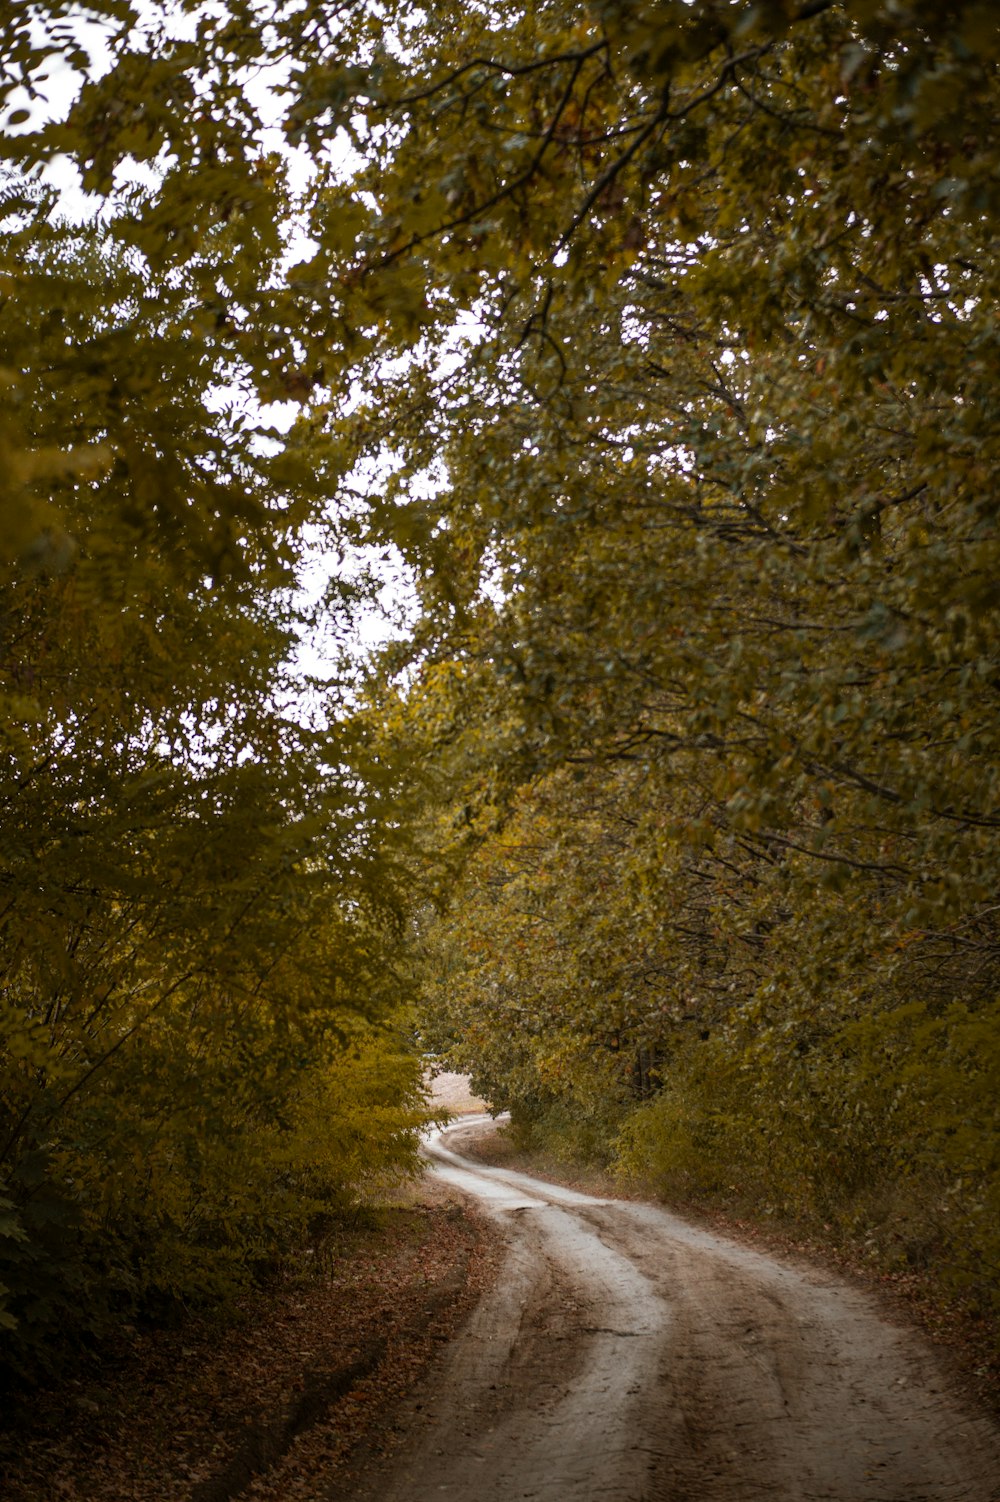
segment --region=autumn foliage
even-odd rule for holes
[[[336,549],[338,525],[323,487],[266,415],[289,325],[279,291],[287,195],[259,149],[208,138],[225,92],[196,103],[190,78],[212,67],[211,50],[178,46],[156,62],[140,35],[121,29],[110,74],[86,79],[69,121],[7,138],[0,300],[0,400],[3,500],[0,677],[0,1310],[4,1371],[24,1379],[136,1312],[167,1314],[245,1286],[392,1175],[413,1170],[422,1106],[419,1065],[409,1047],[395,962],[404,911],[401,842],[386,833],[389,778],[374,762],[346,704],[352,672],[339,647],[367,590],[360,570],[326,578],[308,603],[299,586],[312,553]],[[150,191],[114,190],[114,164],[158,149],[200,109],[209,110],[198,145]],[[74,224],[32,169],[58,150],[78,163],[101,211]],[[45,61],[37,30],[13,31],[9,52],[29,80]],[[300,640],[327,627],[335,638],[313,679],[294,663]],[[59,7],[51,7],[51,43],[60,50]],[[228,166],[201,178],[214,151]]]
[[[451,831],[478,851],[427,950],[432,1031],[498,1106],[652,1174],[671,1193],[741,1192],[755,1205],[833,1227],[887,1260],[929,1266],[984,1305],[996,1302],[997,1238],[998,685],[996,468],[998,19],[990,5],[871,4],[542,5],[501,34],[473,7],[442,57],[437,40],[399,62],[368,114],[400,123],[380,144],[381,255],[427,277],[426,345],[441,337],[443,376],[399,370],[378,436],[396,455],[392,494],[410,504],[384,520],[425,564],[426,635],[442,661],[419,680],[414,720],[467,778]],[[437,308],[463,304],[479,323],[457,372],[444,356]]]
[[[997,405],[998,25],[992,0],[761,0],[496,6],[243,3],[220,15],[96,1],[108,68],[77,57],[84,84],[66,119],[36,118],[29,103],[51,52],[72,51],[67,8],[52,0],[48,31],[16,13],[9,23],[0,320],[3,590],[0,645],[3,1218],[10,1333],[21,1362],[69,1315],[220,1288],[301,1235],[315,1206],[348,1197],[365,1172],[411,1160],[418,1071],[389,1022],[419,989],[426,1038],[518,1118],[652,1174],[670,1192],[740,1192],[871,1244],[879,1256],[925,1263],[988,1306],[997,1291],[998,684]],[[380,585],[368,562],[408,571],[409,621],[363,671],[345,644]],[[43,174],[55,159],[74,162],[101,215],[62,224]],[[293,668],[299,639],[326,630],[331,657],[319,683]]]

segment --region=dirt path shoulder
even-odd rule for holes
[[[258,1502],[324,1502],[352,1452],[361,1447],[375,1457],[391,1439],[391,1414],[466,1318],[495,1273],[497,1232],[453,1193],[428,1180],[378,1215],[376,1223],[340,1233],[326,1250],[326,1264],[245,1299],[227,1323],[187,1319],[179,1330],[129,1330],[118,1346],[59,1386],[37,1395],[0,1423],[0,1494],[6,1502],[224,1502],[243,1496]]]

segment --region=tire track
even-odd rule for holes
[[[463,1158],[453,1145],[474,1122],[466,1120],[427,1143],[435,1173],[476,1200],[504,1226],[506,1259],[496,1284],[443,1357],[430,1387],[398,1417],[407,1438],[393,1463],[368,1481],[358,1502],[506,1502],[528,1497],[558,1502],[850,1502],[999,1502],[1000,1436],[986,1420],[971,1415],[950,1395],[932,1354],[917,1336],[884,1320],[874,1301],[823,1272],[784,1263],[689,1225],[659,1207],[598,1198]]]

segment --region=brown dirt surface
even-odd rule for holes
[[[452,1337],[496,1273],[497,1230],[451,1192],[428,1180],[379,1213],[374,1224],[341,1233],[324,1252],[324,1265],[243,1299],[228,1323],[188,1318],[178,1330],[133,1330],[100,1362],[48,1392],[37,1393],[0,1426],[0,1494],[5,1502],[227,1502],[238,1495],[259,1502],[326,1502],[350,1453],[360,1447],[377,1456],[389,1438],[387,1415],[421,1378],[435,1353]]]
[[[628,1196],[611,1176],[520,1150],[509,1134],[481,1115],[463,1077],[442,1077],[436,1093],[455,1123],[437,1146],[437,1172],[381,1213],[380,1223],[340,1234],[320,1267],[246,1299],[228,1324],[190,1319],[177,1331],[133,1331],[105,1361],[50,1392],[34,1395],[0,1437],[0,1498],[8,1502],[385,1502],[504,1502],[519,1495],[554,1502],[810,1502],[1000,1502],[999,1430],[967,1403],[947,1370],[891,1309],[872,1276],[845,1284],[843,1260],[774,1229],[684,1207],[685,1222],[649,1202],[647,1185]],[[485,1216],[468,1208],[470,1194],[484,1199]],[[515,1171],[544,1172],[549,1185]],[[475,1158],[488,1168],[477,1186]]]
[[[356,1489],[335,1495],[350,1502],[501,1502],[520,1497],[558,1502],[857,1502],[996,1502],[1000,1493],[1000,1429],[956,1392],[928,1343],[911,1326],[888,1318],[880,1300],[803,1257],[776,1256],[683,1219],[657,1204],[588,1194],[500,1167],[477,1164],[466,1153],[486,1123],[472,1118],[455,1124],[430,1144],[438,1177],[478,1199],[503,1228],[506,1244],[500,1275],[433,1365],[427,1383],[395,1413],[402,1442],[357,1474]]]
[[[944,1297],[928,1272],[913,1268],[886,1269],[864,1256],[857,1246],[826,1241],[794,1224],[749,1213],[746,1206],[679,1200],[663,1201],[651,1184],[624,1180],[593,1165],[568,1161],[542,1149],[524,1149],[503,1123],[484,1123],[463,1135],[462,1152],[487,1166],[524,1172],[596,1196],[664,1203],[687,1219],[754,1247],[782,1256],[797,1257],[826,1268],[876,1297],[889,1315],[919,1328],[948,1370],[950,1382],[970,1400],[1000,1422],[1000,1358],[996,1328],[990,1326],[977,1309],[967,1309],[960,1300]]]

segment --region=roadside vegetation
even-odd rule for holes
[[[572,6],[546,5],[501,38],[473,11],[454,56],[480,59],[455,77],[429,44],[417,84],[407,60],[407,130],[377,162],[385,198],[459,161],[438,221],[444,248],[399,207],[391,231],[434,271],[432,307],[467,274],[460,247],[482,256],[477,312],[488,331],[444,391],[405,371],[394,387],[399,476],[441,557],[433,575],[441,663],[421,679],[420,724],[425,735],[462,748],[471,769],[452,827],[476,852],[425,941],[427,1005],[435,1039],[523,1129],[646,1174],[675,1196],[730,1196],[853,1244],[884,1265],[927,1269],[940,1288],[995,1320],[1000,1280],[998,1145],[998,570],[996,512],[997,20],[984,5],[602,5],[599,23]],[[440,495],[421,500],[416,482],[443,454]]]

